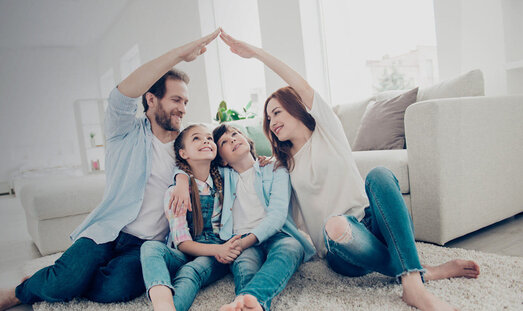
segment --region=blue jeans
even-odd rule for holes
[[[119,236],[112,242],[97,244],[93,240],[84,237],[77,240],[62,255],[54,264],[38,271],[16,288],[16,296],[23,304],[29,304],[40,301],[56,302],[69,301],[76,297],[84,297],[90,300],[103,303],[128,301],[141,295],[145,291],[140,260],[140,247],[144,241],[126,233],[120,232]]]
[[[283,290],[294,273],[302,262],[304,255],[304,251],[303,247],[296,239],[285,233],[279,232],[274,235],[259,245],[255,245],[247,249],[233,262],[232,267],[234,278],[236,295],[250,294],[256,297],[265,310],[269,310],[273,298]]]
[[[377,167],[367,174],[365,185],[370,205],[365,211],[365,216],[360,223],[354,216],[346,216],[352,236],[348,242],[339,243],[331,239],[324,230],[325,243],[328,250],[326,257],[327,262],[335,272],[348,276],[361,276],[374,271],[390,276],[398,278],[407,273],[418,271],[422,273],[426,272],[421,266],[415,244],[413,224],[401,194],[397,180],[391,171],[383,167]]]
[[[176,311],[189,310],[200,289],[224,277],[229,271],[228,265],[221,264],[213,257],[208,257],[202,256],[194,258],[184,254],[181,251],[170,248],[164,243],[156,241],[147,241],[142,246],[141,253],[141,257],[143,269],[143,276],[148,294],[151,287],[158,285],[162,285],[168,287],[174,292],[173,299]]]
[[[200,256],[195,258],[184,254],[180,251],[176,249],[169,248],[165,243],[153,241],[148,241],[143,244],[141,250],[141,260],[143,268],[143,278],[148,294],[151,287],[158,285],[168,286],[174,293],[173,298],[174,304],[177,311],[189,310],[200,289],[224,277],[229,271],[228,265],[219,263],[214,257]],[[201,195],[200,199],[203,221],[203,230],[201,234],[192,238],[196,242],[207,244],[220,244],[224,242],[213,231],[211,220],[212,219],[214,200],[213,196],[207,195]],[[192,233],[192,213],[187,213],[187,220]]]

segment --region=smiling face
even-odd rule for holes
[[[179,131],[182,119],[186,112],[186,106],[188,102],[188,90],[187,85],[184,81],[171,79],[167,79],[165,82],[165,95],[160,99],[149,93],[148,101],[149,101],[150,110],[154,117],[154,121],[162,128],[167,131]]]
[[[253,159],[256,157],[251,152],[252,145],[251,147],[252,142],[247,139],[240,131],[233,127],[226,127],[226,131],[221,134],[217,142],[219,155],[222,161],[220,164],[225,166],[240,162],[246,157]]]
[[[279,141],[284,141],[291,140],[299,132],[303,131],[304,126],[302,122],[296,118],[291,115],[281,104],[276,98],[272,98],[267,104],[266,109],[266,113],[267,119],[269,123],[269,128],[272,133],[277,137]]]
[[[203,126],[197,125],[184,130],[182,139],[183,143],[181,147],[178,151],[180,157],[189,163],[197,161],[212,161],[216,156],[217,148],[214,142],[212,134],[209,129]]]

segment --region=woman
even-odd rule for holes
[[[320,256],[325,257],[331,268],[338,273],[348,276],[361,276],[373,271],[398,278],[403,287],[403,299],[407,304],[423,310],[454,310],[452,306],[431,294],[424,286],[423,281],[462,276],[476,278],[479,274],[479,267],[474,261],[454,260],[439,266],[421,266],[415,245],[412,222],[400,192],[396,178],[390,171],[382,167],[376,168],[369,173],[364,184],[353,159],[351,149],[339,120],[329,106],[297,72],[265,51],[233,38],[222,31],[220,36],[235,54],[245,58],[257,58],[290,85],[277,90],[266,100],[264,110],[264,130],[271,143],[277,166],[283,166],[289,170],[296,200],[307,230]]]

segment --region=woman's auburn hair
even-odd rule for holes
[[[201,127],[208,128],[203,124],[194,124],[185,128],[178,135],[174,143],[174,148],[176,160],[176,165],[182,170],[189,175],[190,183],[190,192],[192,211],[193,215],[192,218],[193,228],[192,233],[194,238],[195,237],[201,234],[204,226],[198,186],[197,185],[191,168],[187,161],[180,156],[179,151],[185,148],[184,139],[187,132],[194,127]],[[211,163],[210,173],[213,180],[214,187],[218,196],[220,204],[223,204],[223,184],[221,176],[217,167],[213,165],[214,159]]]
[[[292,143],[289,141],[280,141],[270,128],[270,121],[268,117],[267,110],[268,103],[273,99],[275,99],[279,102],[283,109],[287,111],[292,116],[304,124],[309,130],[314,131],[316,124],[315,120],[310,113],[308,113],[299,94],[291,87],[287,86],[279,89],[270,95],[265,101],[263,115],[263,130],[271,145],[273,155],[276,157],[275,169],[283,165],[290,173],[294,168],[294,160],[291,153]]]
[[[219,151],[220,147],[218,145],[218,141],[225,133],[235,131],[245,137],[250,147],[250,153],[254,160],[258,159],[257,158],[257,154],[255,148],[254,142],[251,138],[246,135],[239,129],[237,127],[226,124],[221,124],[213,130],[213,138]],[[215,159],[213,163],[217,166],[223,166],[223,160],[218,151]]]

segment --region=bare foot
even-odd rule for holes
[[[243,307],[242,310],[243,311],[248,310],[259,311],[263,311],[263,309],[255,296],[248,294],[247,294],[243,296],[244,309]]]
[[[401,279],[403,287],[403,291],[402,300],[409,305],[417,308],[424,311],[456,311],[457,309],[430,293],[425,287],[422,282],[420,274],[418,272],[415,272],[404,275]]]
[[[251,295],[247,294],[245,295],[241,295],[236,297],[235,301],[229,304],[223,306],[218,310],[221,311],[263,311],[263,309],[258,301],[256,297],[255,297]]]
[[[241,311],[243,306],[243,296],[238,296],[234,301],[229,304],[224,305],[218,310],[221,311]]]
[[[473,261],[467,260],[456,259],[437,266],[423,266],[427,270],[424,276],[425,280],[436,280],[448,278],[459,277],[473,278],[477,278],[480,273],[480,269],[478,264]]]
[[[19,299],[16,297],[14,288],[6,290],[0,290],[0,311],[2,311],[8,309],[21,303]]]
[[[444,301],[435,296],[431,293],[425,289],[419,291],[403,291],[402,300],[409,305],[417,308],[424,311],[447,311],[457,311],[457,309],[453,307]]]

